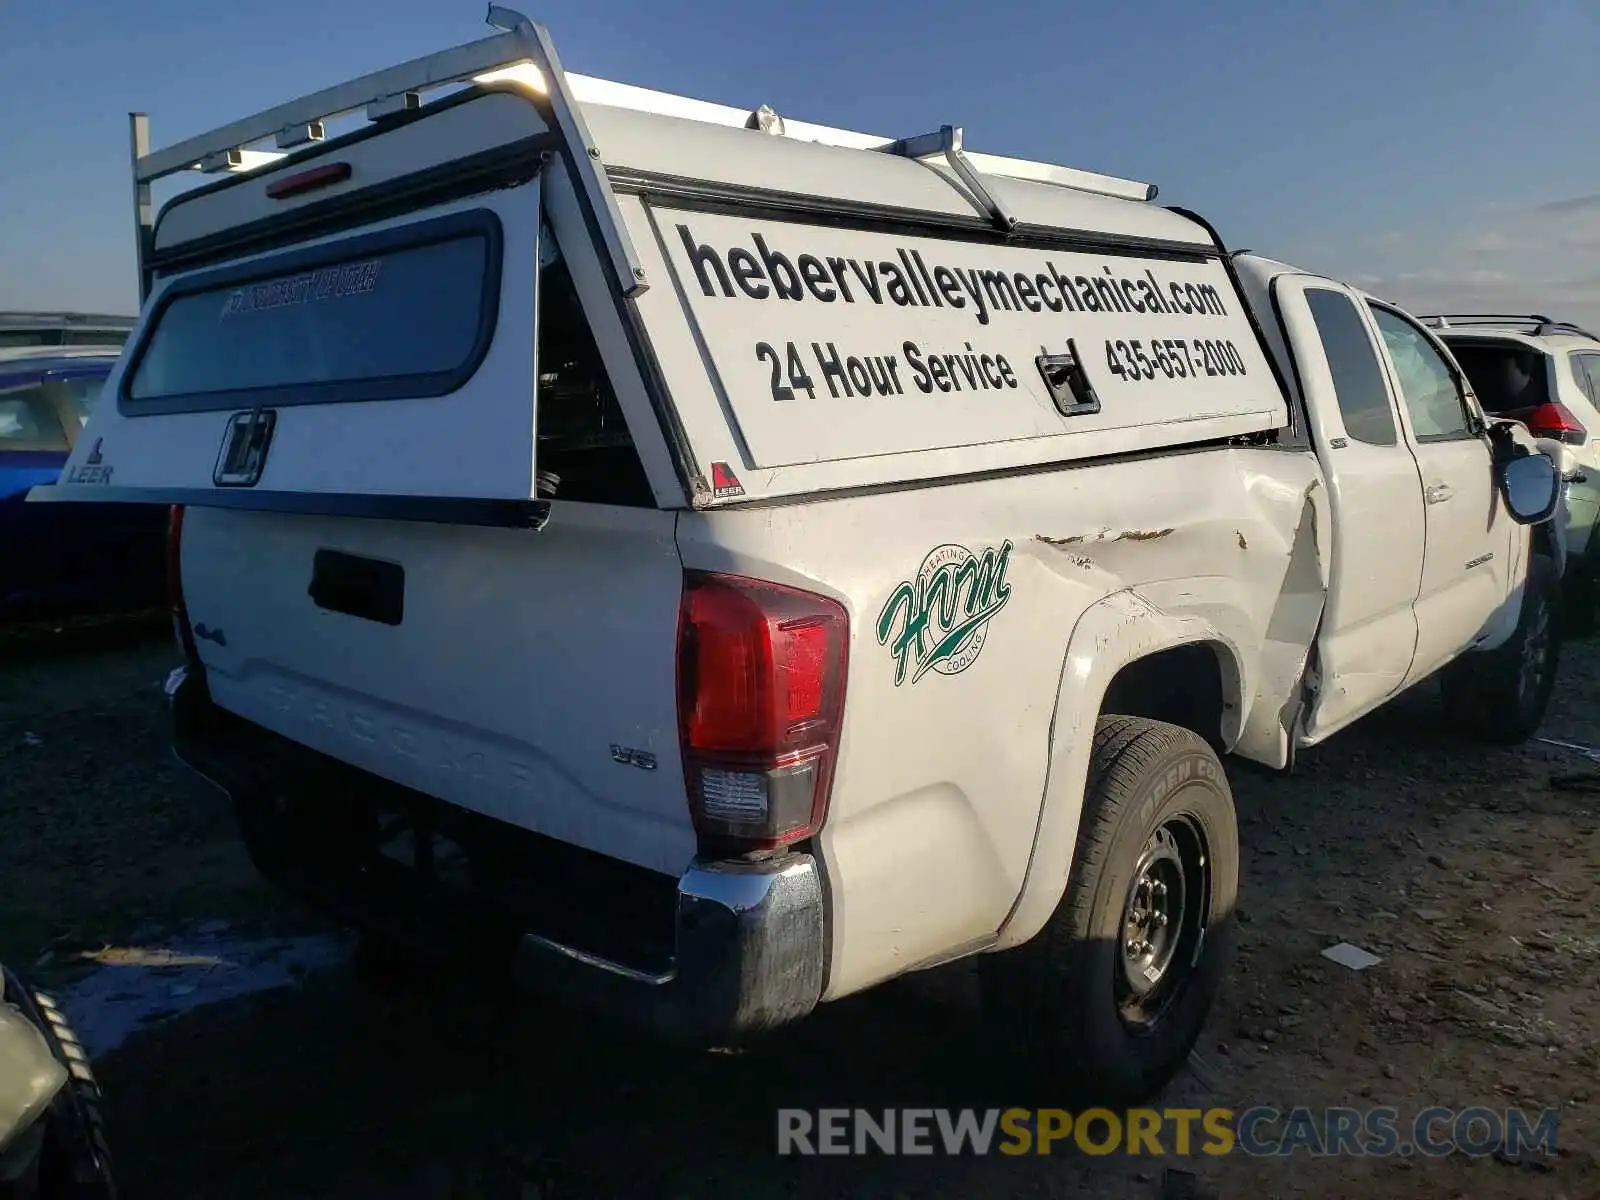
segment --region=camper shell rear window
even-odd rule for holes
[[[124,374],[118,397],[118,409],[130,416],[440,396],[460,388],[479,367],[493,339],[499,305],[502,233],[498,218],[488,210],[474,210],[293,251],[180,280],[162,298]]]

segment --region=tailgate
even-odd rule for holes
[[[675,653],[681,573],[670,512],[557,502],[542,532],[195,508],[185,513],[182,540],[183,592],[212,697],[221,706],[305,745],[421,792],[640,866],[677,874],[693,856],[695,846],[676,745]]]

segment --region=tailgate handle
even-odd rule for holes
[[[316,551],[308,594],[319,608],[393,626],[399,626],[403,619],[405,571],[401,564],[373,559],[324,548]]]

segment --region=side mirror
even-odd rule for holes
[[[1543,453],[1530,453],[1500,464],[1497,472],[1499,488],[1511,517],[1520,524],[1537,524],[1549,519],[1554,513],[1558,502],[1560,478],[1554,462]]]

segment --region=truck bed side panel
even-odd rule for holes
[[[1292,681],[1260,676],[1260,650],[1282,608],[1303,507],[1318,470],[1309,452],[1218,450],[1147,461],[1097,465],[791,507],[684,516],[678,535],[685,566],[750,573],[835,595],[849,607],[851,634],[844,740],[821,850],[829,884],[833,935],[830,998],[996,936],[1028,886],[1029,918],[1054,907],[1069,867],[1086,760],[1080,756],[1122,647],[1077,644],[1074,633],[1088,609],[1118,593],[1144,611],[1145,649],[1171,641],[1207,641],[1225,662],[1228,740],[1237,737],[1255,703],[1281,709]],[[937,648],[965,611],[966,590],[951,620],[923,601],[927,583],[944,571],[976,580],[989,566],[1004,568],[975,611],[988,613],[962,642]],[[1315,613],[1307,611],[1284,636],[1309,639]],[[1094,669],[1067,673],[1069,649]],[[1036,852],[1036,833],[1050,828],[1054,840]],[[906,632],[926,619],[921,639]],[[1040,812],[1049,784],[1051,812]]]

